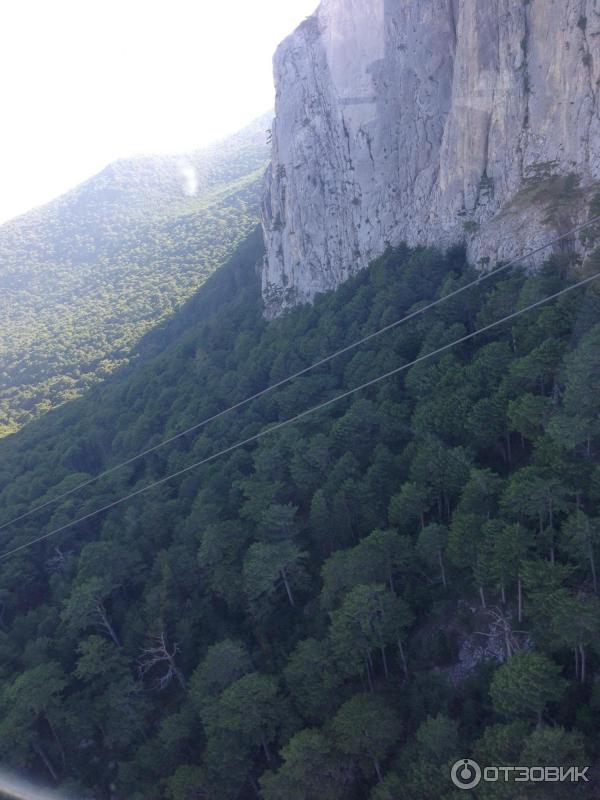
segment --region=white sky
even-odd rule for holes
[[[0,72],[2,76],[0,142],[0,222],[46,201],[77,184],[117,158],[144,152],[176,152],[194,149],[237,130],[273,106],[271,57],[278,42],[318,6],[318,0],[0,0]]]

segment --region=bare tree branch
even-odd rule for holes
[[[504,642],[505,655],[507,662],[517,652],[525,647],[527,643],[528,632],[513,630],[511,623],[502,610],[497,607],[487,609],[487,613],[491,620],[489,627],[488,632],[478,631],[477,635],[496,640],[500,640]],[[521,641],[519,637],[525,637],[525,641]]]
[[[171,650],[169,649],[164,631],[155,637],[153,646],[144,649],[138,662],[138,672],[140,679],[144,679],[149,673],[160,667],[160,673],[154,682],[154,688],[159,691],[166,689],[175,678],[181,687],[185,689],[185,680],[181,670],[177,667],[175,659],[179,649],[178,643],[174,644]]]

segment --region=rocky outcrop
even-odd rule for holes
[[[267,317],[338,285],[381,253],[388,243],[430,244],[444,247],[466,240],[470,258],[481,265],[518,254],[586,216],[600,182],[600,0],[323,0],[318,10],[281,44],[273,60],[277,92],[271,165],[267,173],[262,212],[267,254],[263,271],[263,289]]]

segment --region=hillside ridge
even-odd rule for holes
[[[77,397],[129,360],[135,344],[144,334],[193,295],[207,277],[225,261],[258,221],[260,187],[268,156],[266,140],[267,116],[262,116],[235,135],[193,154],[170,156],[143,156],[119,161],[52,202],[0,226],[0,301],[3,323],[0,333],[0,436],[6,435],[60,404]]]

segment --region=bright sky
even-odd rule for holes
[[[0,3],[0,57],[2,125],[0,136],[0,222],[48,200],[94,174],[114,159],[144,152],[171,153],[195,149],[236,131],[273,106],[271,57],[278,43],[318,6],[318,0],[6,0]]]

